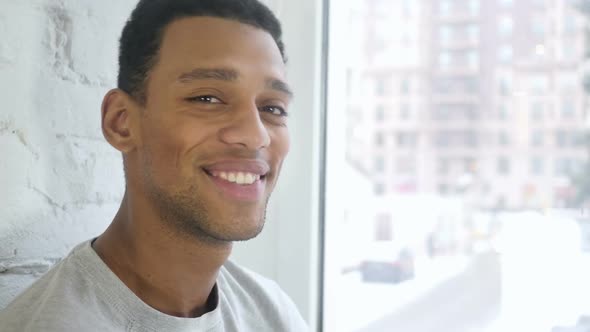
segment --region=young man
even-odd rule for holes
[[[280,24],[267,7],[255,0],[141,0],[123,30],[120,45],[118,89],[107,92],[102,105],[102,128],[106,140],[123,155],[126,180],[126,191],[119,210],[109,228],[96,239],[80,244],[65,258],[0,313],[0,331],[281,331],[306,331],[307,327],[292,302],[274,283],[228,261],[233,242],[254,238],[263,228],[267,202],[290,146],[285,115],[292,95],[285,80],[285,60]]]

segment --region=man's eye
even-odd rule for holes
[[[284,108],[277,106],[267,106],[263,107],[263,109],[264,111],[273,114],[271,115],[282,116],[288,116],[288,114],[285,110]]]
[[[219,99],[213,96],[209,95],[205,95],[201,96],[198,96],[187,98],[188,101],[195,102],[207,103],[214,104],[222,103],[223,102]]]

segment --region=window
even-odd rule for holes
[[[402,103],[400,106],[400,119],[405,120],[409,118],[410,116],[411,111],[410,109],[410,105],[406,103]]]
[[[467,54],[467,61],[469,68],[473,69],[477,69],[479,66],[479,56],[478,52],[474,51],[469,51]]]
[[[511,7],[513,4],[513,0],[499,0],[499,3],[501,7]]]
[[[384,146],[385,142],[384,134],[381,132],[379,132],[375,134],[375,144],[377,147],[381,147]]]
[[[508,114],[507,107],[504,105],[499,105],[498,108],[498,119],[502,120],[506,120],[508,118]]]
[[[450,167],[450,160],[447,158],[439,158],[438,161],[438,173],[441,175],[445,175],[449,173]]]
[[[562,101],[561,112],[561,117],[565,119],[570,119],[574,117],[575,115],[575,106],[573,101],[568,99]]]
[[[557,130],[555,134],[555,138],[556,146],[561,147],[567,147],[569,144],[568,140],[569,136],[567,131],[563,130]]]
[[[382,105],[378,105],[376,108],[375,115],[376,113],[376,121],[379,123],[385,120],[385,110],[383,106]]]
[[[544,170],[544,166],[543,159],[540,157],[534,157],[531,159],[530,166],[530,172],[533,174],[538,175],[542,175],[542,174]]]
[[[383,195],[385,192],[385,187],[383,183],[376,183],[374,186],[374,191],[375,195]]]
[[[406,148],[415,147],[416,143],[416,134],[411,132],[398,132],[396,136],[397,138],[397,143],[398,147],[402,148]]]
[[[541,74],[530,75],[529,81],[530,91],[534,94],[542,94],[546,93],[549,89],[549,78],[547,75]]]
[[[397,157],[395,160],[395,167],[396,171],[400,174],[414,174],[416,170],[416,161],[414,157],[412,156],[403,156],[401,157]]]
[[[531,139],[531,145],[534,147],[538,147],[543,145],[544,141],[544,136],[542,131],[540,130],[536,130],[532,132]]]
[[[511,35],[512,34],[513,26],[513,22],[512,18],[508,16],[503,16],[505,17],[501,17],[498,23],[498,29],[499,35],[503,37],[507,37]]]
[[[452,7],[452,0],[443,0],[439,1],[439,12],[442,17],[447,16],[451,13]]]
[[[531,120],[536,121],[540,121],[542,120],[544,115],[544,111],[543,104],[540,102],[533,102],[531,105],[531,110],[530,112],[531,116]]]
[[[402,95],[406,95],[410,93],[411,82],[409,78],[403,78],[400,83],[400,92]]]
[[[507,96],[511,94],[512,92],[512,79],[508,76],[501,76],[499,80],[499,94],[503,96]]]
[[[374,170],[379,173],[383,172],[385,169],[385,162],[383,157],[379,156],[377,156],[374,161],[375,163]]]
[[[545,25],[547,24],[545,19],[538,17],[536,17],[532,19],[531,31],[533,35],[537,38],[537,40],[543,39],[545,35],[545,29],[546,29]]]
[[[498,51],[498,59],[500,62],[507,63],[512,61],[513,54],[513,50],[511,45],[502,45]]]
[[[450,43],[453,39],[453,32],[454,30],[452,25],[442,25],[439,31],[439,39],[441,43],[442,44],[446,44]]]
[[[441,52],[439,55],[438,61],[439,67],[443,69],[447,69],[451,66],[452,62],[452,56],[450,52],[448,52],[444,51],[446,52]]]
[[[473,43],[474,42],[478,42],[480,38],[479,36],[480,32],[479,26],[475,24],[469,24],[467,27],[467,32],[468,40]]]
[[[478,0],[469,0],[469,10],[472,15],[478,15],[480,10],[480,1]]]
[[[385,96],[387,92],[387,88],[386,86],[387,84],[385,79],[383,78],[377,78],[375,82],[375,94],[378,96]]]
[[[509,144],[510,142],[508,134],[504,131],[503,131],[499,133],[499,137],[498,142],[499,140],[499,145],[504,146],[510,145]]]
[[[508,158],[504,157],[500,157],[497,161],[497,173],[501,175],[505,175],[509,174],[510,170],[510,162]]]
[[[350,16],[361,17],[363,23],[353,29],[364,38],[330,38],[328,77],[328,111],[326,189],[325,253],[324,332],[429,331],[556,331],[586,328],[574,325],[590,311],[590,268],[580,249],[579,222],[590,224],[590,215],[579,215],[581,204],[576,200],[582,180],[571,175],[590,159],[590,143],[583,143],[580,134],[589,131],[584,113],[590,97],[580,84],[586,67],[583,21],[590,19],[567,1],[545,1],[542,7],[530,1],[502,0],[446,0],[412,1],[413,17],[405,17],[403,1],[381,0],[390,4],[389,10],[375,10],[374,0],[353,1],[349,7],[336,0],[330,0],[335,16],[330,36],[346,35]],[[389,53],[375,62],[373,26],[376,16],[393,22],[379,34]],[[339,111],[350,105],[370,121],[342,118],[348,113]],[[437,295],[451,293],[458,299],[477,297],[477,304],[442,299]],[[374,80],[386,77],[383,96],[375,98]],[[564,34],[566,22],[573,14],[578,20],[579,27]],[[383,104],[387,120],[376,123],[374,111]],[[344,71],[350,69],[351,89],[345,94]],[[341,137],[358,131],[350,143]],[[355,216],[343,227],[342,216]],[[383,171],[375,172],[375,165],[383,163]],[[539,306],[539,294],[549,298]],[[344,172],[351,167],[357,172]]]
[[[555,160],[555,175],[560,176],[565,176],[569,174],[572,171],[573,167],[572,169],[573,164],[571,159],[569,158],[563,158],[563,157]]]

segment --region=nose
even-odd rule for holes
[[[269,133],[260,116],[260,113],[257,106],[253,104],[242,107],[231,114],[231,119],[226,126],[221,129],[219,133],[221,141],[227,144],[234,145],[240,145],[250,150],[256,151],[269,146],[271,140]]]

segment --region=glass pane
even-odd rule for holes
[[[508,0],[332,0],[330,18],[324,290],[324,331],[483,332],[527,331],[556,332],[590,331],[590,120],[588,114],[590,79],[585,77],[586,60],[585,31],[590,15],[590,6],[574,7],[574,1]]]

